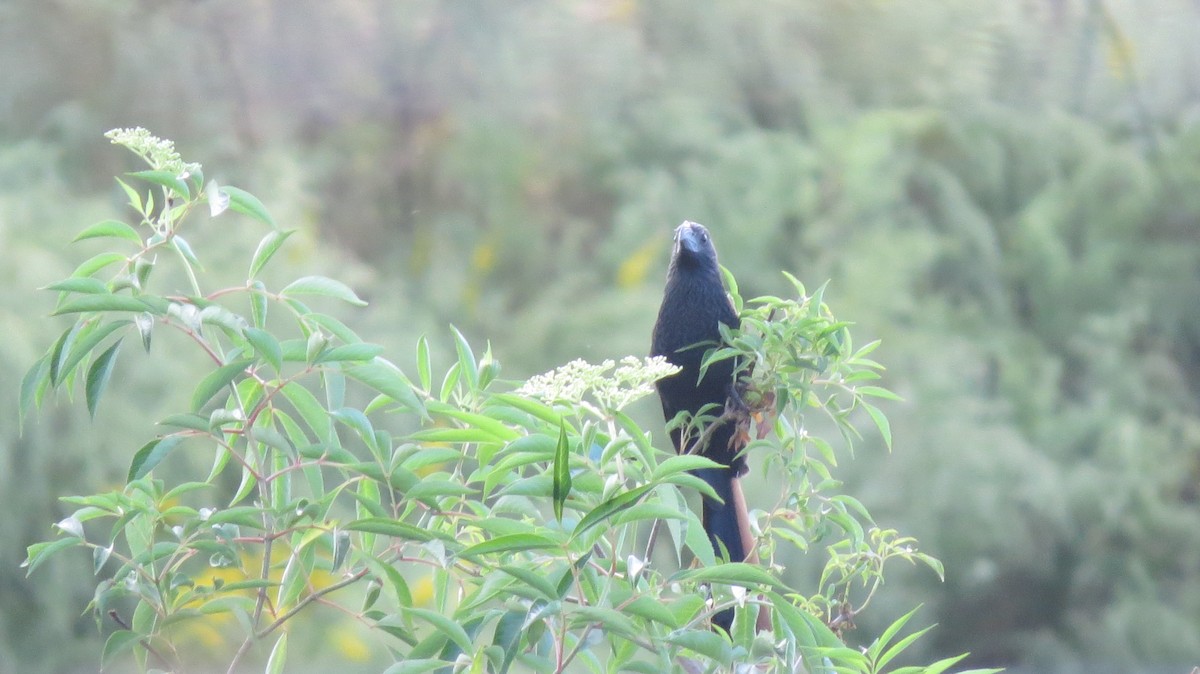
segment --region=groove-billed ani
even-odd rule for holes
[[[733,389],[736,362],[728,359],[712,364],[700,380],[700,366],[705,352],[720,342],[719,324],[738,326],[738,317],[724,287],[714,245],[706,228],[699,224],[685,221],[676,230],[663,300],[653,332],[651,354],[663,357],[683,369],[678,374],[658,380],[657,386],[665,418],[670,422],[681,410],[696,415],[702,413],[719,419],[702,434],[693,432],[686,437],[679,427],[670,432],[676,451],[702,454],[723,466],[694,471],[696,475],[712,486],[722,503],[705,496],[702,506],[702,523],[717,555],[727,552],[730,561],[741,562],[746,558],[743,530],[745,501],[735,480],[746,472],[745,459],[739,455],[741,447],[735,441],[735,424],[721,418]],[[725,611],[713,619],[717,625],[728,630],[732,621],[732,611]],[[702,439],[704,446],[693,446]]]

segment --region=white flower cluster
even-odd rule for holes
[[[620,366],[610,359],[596,365],[577,359],[551,371],[531,378],[517,390],[518,394],[534,397],[550,402],[580,403],[589,394],[602,409],[613,411],[619,410],[634,401],[654,392],[654,381],[676,373],[681,369],[660,356],[640,359],[634,356],[627,356],[620,361]]]
[[[158,138],[142,127],[113,129],[104,134],[114,144],[124,146],[145,159],[154,169],[167,171],[181,177],[200,170],[200,163],[185,163],[175,149],[173,141]]]

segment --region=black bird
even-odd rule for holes
[[[712,364],[700,380],[700,366],[705,352],[720,343],[720,323],[733,328],[738,325],[738,317],[723,284],[716,251],[708,231],[703,225],[686,221],[676,229],[663,300],[652,335],[651,355],[662,356],[682,369],[679,373],[659,380],[657,386],[665,418],[670,422],[680,411],[717,417],[716,425],[703,432],[685,435],[679,427],[670,432],[677,452],[702,454],[723,466],[698,470],[694,473],[711,486],[722,501],[706,497],[702,501],[702,523],[717,555],[727,554],[730,561],[739,562],[746,560],[746,524],[745,503],[737,478],[746,472],[745,462],[735,441],[735,423],[720,418],[733,391],[736,362],[731,359]],[[732,621],[732,611],[725,611],[714,618],[714,623],[728,631]],[[694,446],[703,438],[704,446]]]

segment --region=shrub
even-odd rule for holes
[[[76,239],[108,239],[122,248],[96,255],[50,289],[60,293],[55,313],[74,320],[21,381],[23,416],[54,389],[81,390],[94,417],[127,339],[149,350],[163,329],[182,333],[211,370],[191,386],[191,408],[159,420],[163,432],[134,451],[125,484],[110,492],[62,499],[77,510],[56,524],[59,536],[28,548],[29,573],[65,549],[87,548],[99,580],[90,609],[109,634],[101,656],[104,668],[131,653],[141,670],[220,665],[231,671],[256,658],[271,672],[283,671],[289,651],[313,652],[315,642],[293,637],[318,606],[376,635],[370,659],[394,673],[443,669],[507,672],[516,664],[534,671],[696,671],[752,664],[781,671],[942,672],[958,657],[923,667],[888,667],[924,630],[898,638],[913,612],[899,618],[861,651],[841,640],[881,585],[886,561],[899,558],[941,568],[909,538],[874,525],[862,503],[838,490],[835,445],[811,432],[818,412],[829,418],[850,449],[861,410],[891,445],[887,417],[868,400],[895,396],[874,383],[881,367],[867,357],[877,343],[854,349],[848,325],[790,275],[798,297],[741,299],[732,276],[726,277],[743,321],[708,358],[735,357],[752,364],[747,384],[750,448],[780,480],[777,499],[753,517],[760,564],[722,563],[715,556],[684,493],[708,488],[688,472],[711,462],[664,450],[622,410],[672,369],[663,361],[630,357],[618,363],[571,363],[517,386],[498,379],[499,365],[488,347],[482,355],[455,329],[450,334],[453,363],[435,375],[430,342],[419,340],[412,379],[339,319],[308,306],[328,300],[365,305],[349,286],[325,276],[305,276],[275,290],[258,278],[290,235],[252,194],[204,179],[200,165],[183,162],[171,144],[137,128],[107,134],[151,166],[120,181],[138,222],[102,221],[83,230]],[[212,217],[238,211],[267,228],[241,285],[210,288],[184,226],[205,204]],[[789,582],[775,554],[782,545],[829,553],[821,578],[802,589]],[[195,638],[199,627],[234,638],[228,649],[208,647]],[[710,617],[732,606],[738,609],[730,634],[710,629]],[[211,467],[199,471],[180,454],[212,456]],[[163,292],[165,267],[187,291]],[[759,614],[770,615],[771,630],[757,631]]]

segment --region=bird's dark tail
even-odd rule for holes
[[[727,553],[730,562],[745,562],[746,555],[740,523],[743,518],[738,513],[741,500],[734,497],[734,482],[736,474],[734,469],[723,467],[699,469],[694,474],[710,485],[723,502],[719,502],[708,497],[702,498],[702,524],[718,558]],[[714,624],[728,632],[733,622],[733,609],[728,609],[713,617]]]

